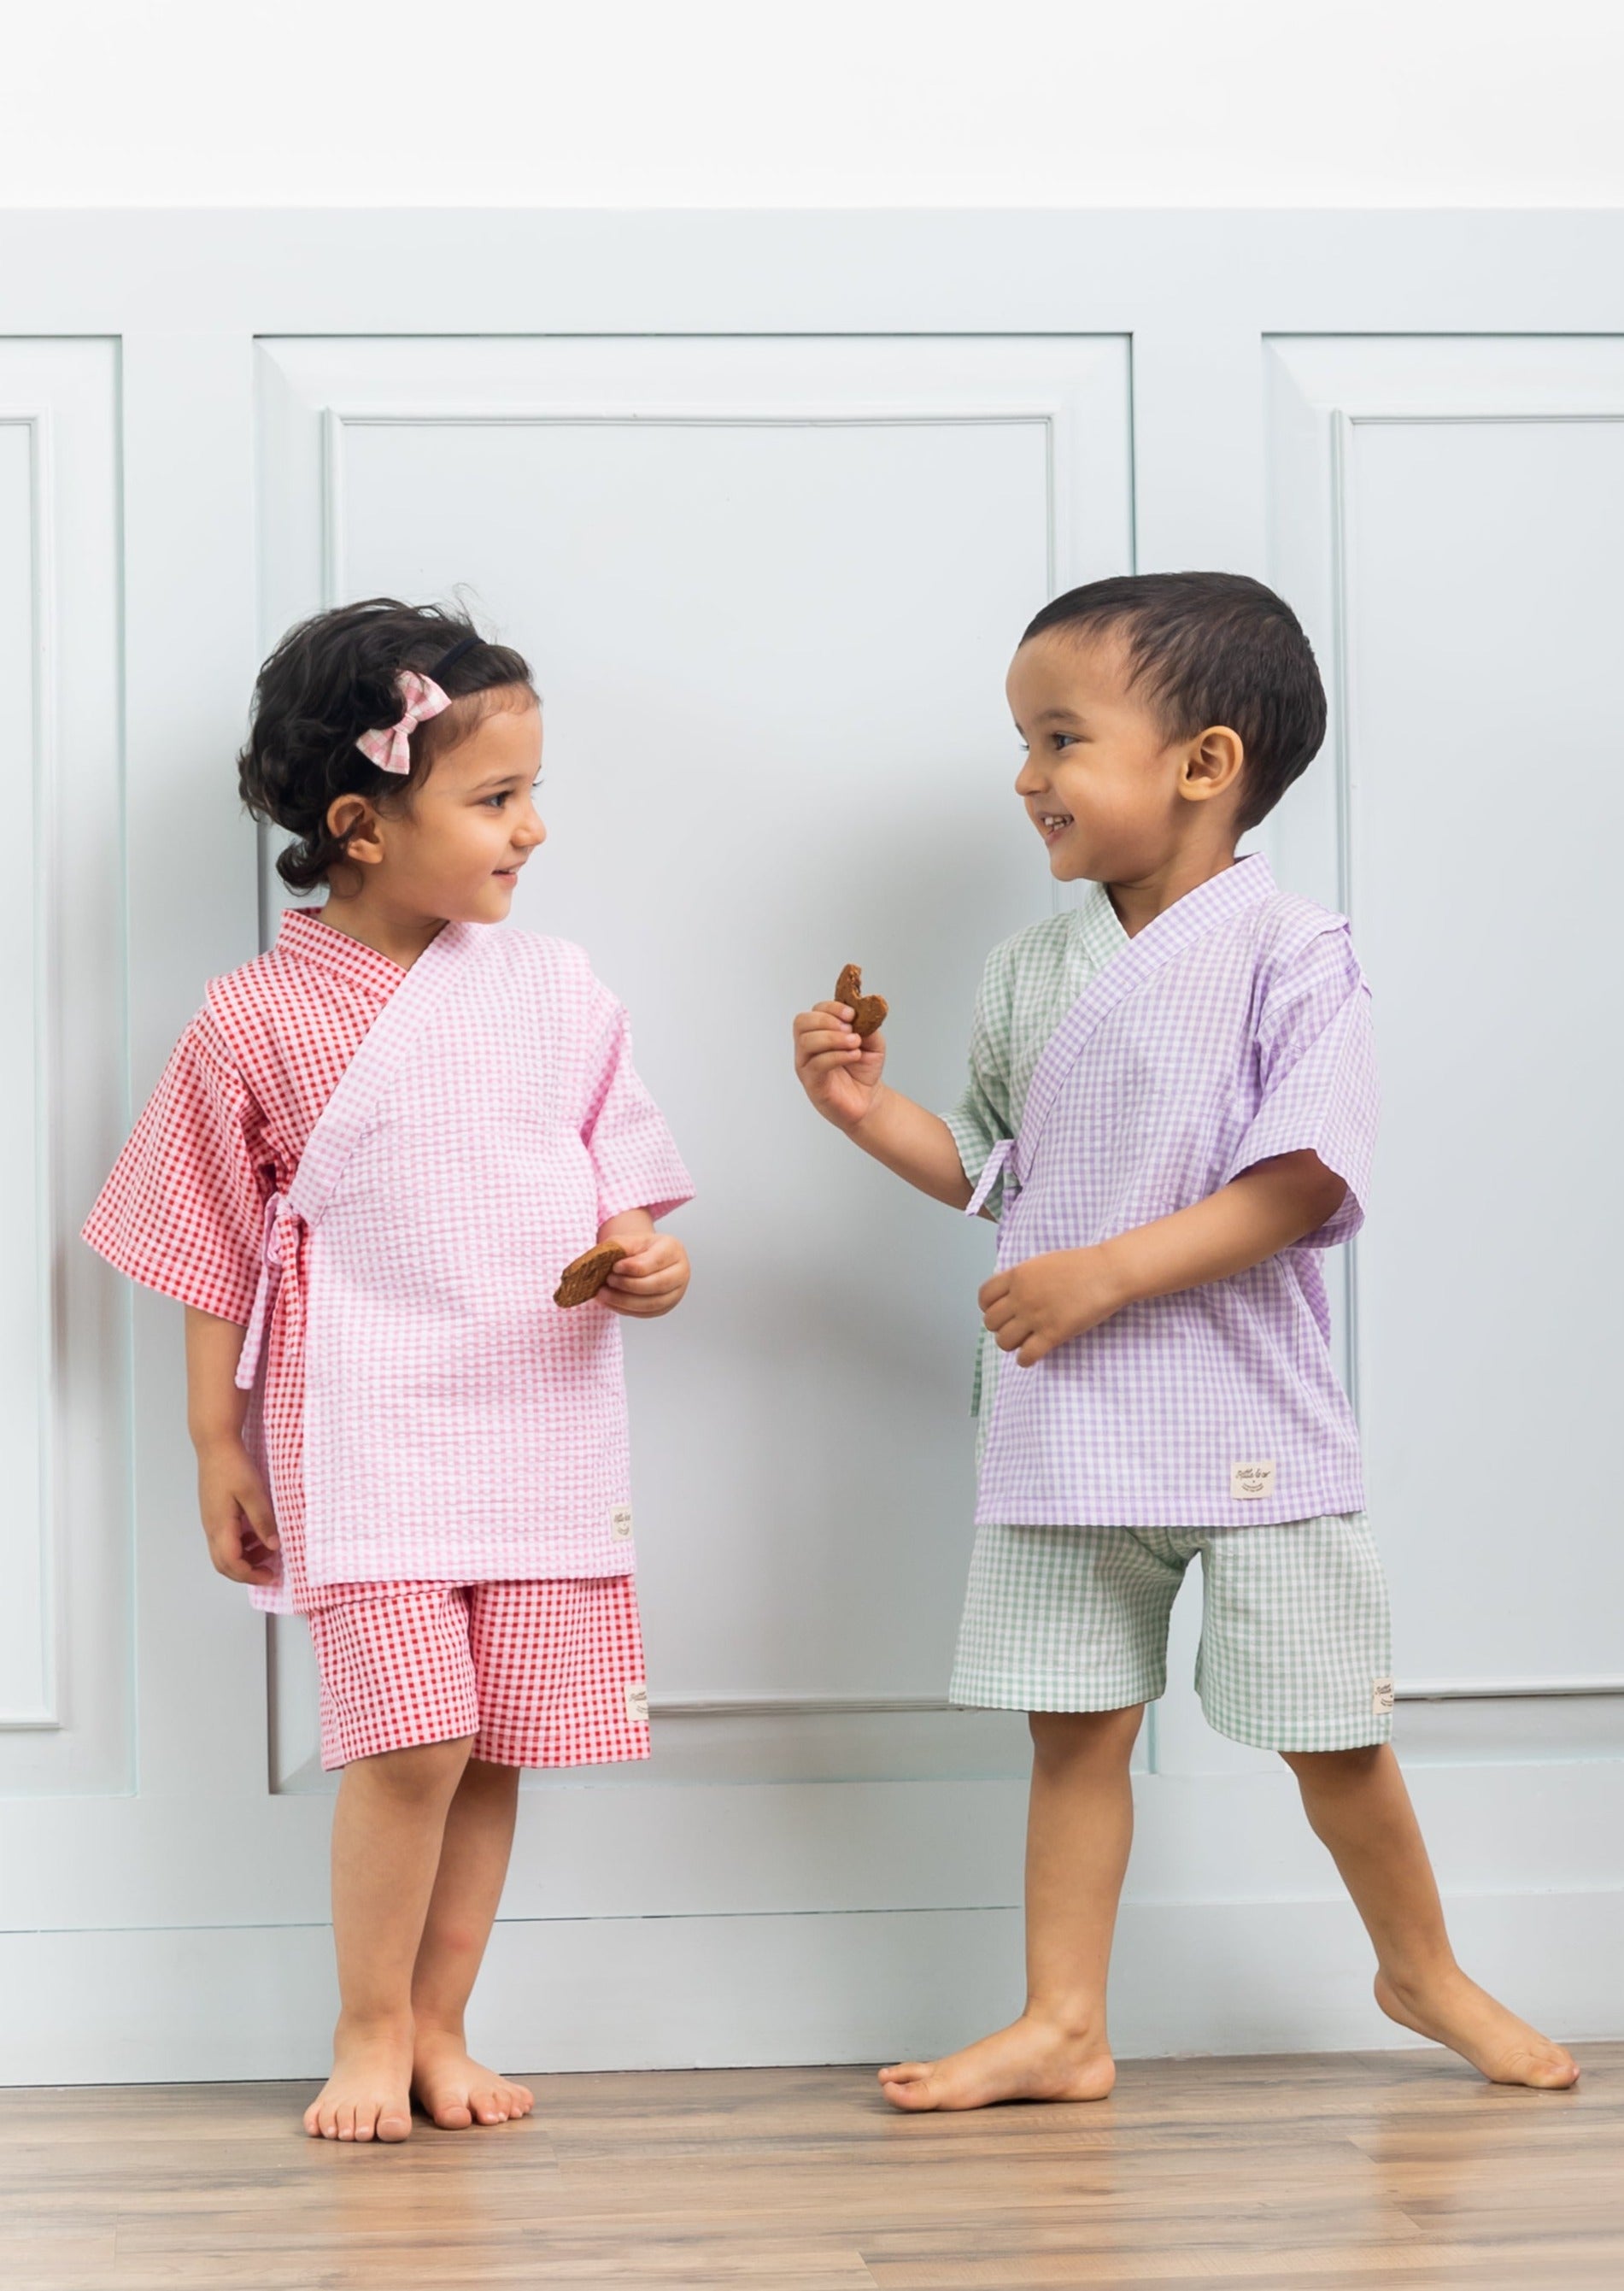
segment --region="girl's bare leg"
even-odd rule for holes
[[[967,2109],[1006,2100],[1095,2100],[1108,2094],[1116,2075],[1106,2032],[1106,1982],[1116,1912],[1132,1843],[1133,1812],[1129,1762],[1142,1717],[1142,1705],[1112,1712],[1030,1714],[1034,1754],[1026,1859],[1027,2003],[1015,2023],[945,2059],[883,2069],[879,2077],[887,2099],[902,2110]]]
[[[1561,2089],[1576,2083],[1580,2070],[1569,2054],[1502,2006],[1467,1976],[1454,1958],[1430,1864],[1397,1760],[1389,1745],[1340,1752],[1284,1754],[1298,1780],[1310,1824],[1332,1854],[1376,1949],[1376,1999],[1388,2017],[1459,2054],[1493,2082]]]
[[[343,1769],[332,1830],[332,1906],[341,2006],[335,2034],[333,2074],[304,2118],[306,2132],[329,2139],[400,2141],[410,2134],[413,2028],[412,1999],[412,1975],[438,1868],[447,1813],[468,1756],[471,1737],[396,1750],[353,1761]]]
[[[497,2123],[528,2114],[534,2103],[532,2092],[475,2062],[468,2053],[464,2028],[466,2007],[487,1945],[508,1864],[517,1805],[519,1769],[469,1757],[446,1817],[439,1867],[423,1928],[411,1990],[415,2028],[412,2082],[418,2100],[436,2124],[448,2129]]]

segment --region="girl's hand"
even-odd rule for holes
[[[600,1300],[616,1312],[632,1317],[659,1317],[673,1310],[681,1300],[690,1282],[690,1263],[684,1248],[675,1237],[656,1231],[630,1243],[631,1252],[618,1264],[599,1294]]]
[[[1112,1260],[1103,1247],[1042,1253],[994,1275],[978,1292],[985,1326],[994,1333],[1000,1350],[1015,1352],[1020,1366],[1032,1365],[1069,1338],[1108,1319],[1130,1300]]]
[[[271,1562],[280,1547],[273,1510],[264,1483],[239,1438],[229,1438],[200,1448],[198,1454],[199,1512],[215,1570],[236,1582],[272,1586],[278,1579]]]
[[[885,1054],[883,1032],[860,1040],[851,1026],[851,1007],[829,1001],[797,1016],[794,1022],[796,1075],[814,1107],[835,1125],[849,1132],[856,1129],[873,1108],[880,1088]]]

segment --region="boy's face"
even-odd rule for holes
[[[1092,880],[1108,883],[1141,881],[1170,864],[1197,824],[1204,832],[1231,824],[1238,808],[1240,756],[1236,735],[1221,730],[1170,742],[1142,687],[1130,687],[1127,647],[1116,631],[1078,637],[1059,629],[1042,632],[1017,650],[1005,683],[1010,706],[1028,754],[1014,784],[1048,848],[1052,875],[1062,880]]]

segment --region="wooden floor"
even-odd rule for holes
[[[1624,2045],[1584,2047],[1585,2080],[1575,2094],[1547,2095],[1485,2087],[1436,2052],[1128,2064],[1111,2102],[909,2119],[888,2110],[865,2070],[840,2069],[540,2077],[534,2118],[483,2133],[418,2130],[404,2147],[357,2149],[305,2141],[297,2117],[313,2087],[263,2085],[0,2093],[0,2280],[6,2291],[313,2290],[356,2286],[452,2291],[477,2286],[713,2287],[735,2291],[1028,2291],[1028,2287],[1242,2285],[1253,2291],[1456,2285],[1533,2291],[1624,2287]]]

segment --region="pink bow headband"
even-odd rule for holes
[[[442,713],[452,703],[447,694],[433,679],[409,670],[402,671],[396,686],[404,711],[393,726],[363,733],[355,743],[357,749],[380,769],[404,776],[411,769],[410,737],[420,724]]]

